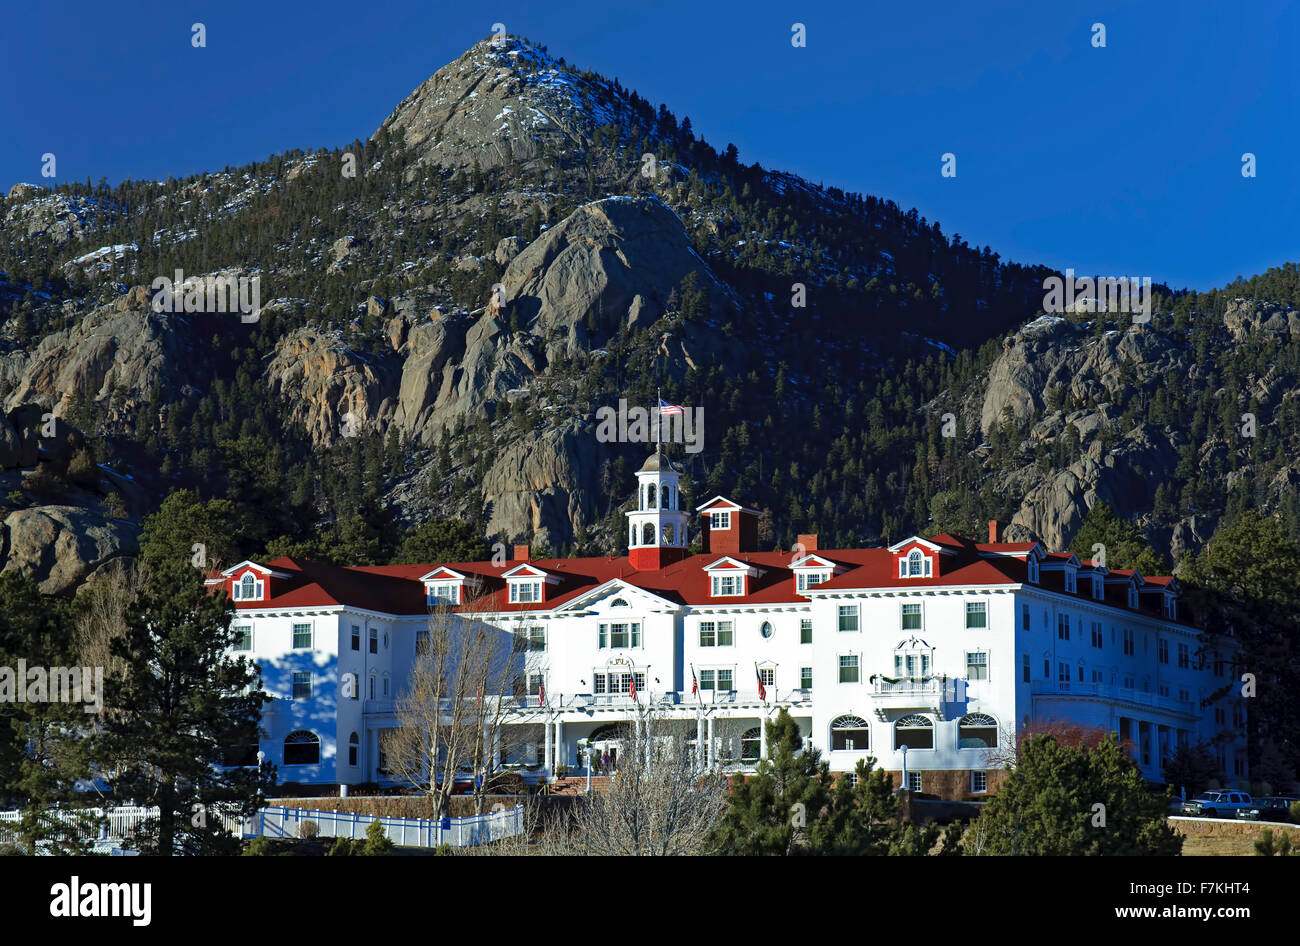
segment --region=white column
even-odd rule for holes
[[[562,720],[557,719],[555,723],[554,754],[554,768],[558,768],[564,758],[563,747],[563,724]]]
[[[767,716],[767,710],[765,706],[760,715],[760,760],[767,757],[768,751],[768,745],[766,728]]]
[[[709,716],[707,723],[707,765],[711,767],[714,764],[715,756],[714,735],[715,731],[715,720],[713,716]]]
[[[549,720],[543,721],[544,733],[544,768],[548,773],[553,769],[552,762],[552,727]]]
[[[703,769],[705,765],[705,755],[706,751],[704,721],[702,714],[697,714],[697,731],[696,746],[695,767],[698,769]]]
[[[645,747],[645,763],[648,769],[652,762],[652,750],[651,721],[648,714],[645,719],[644,727]]]

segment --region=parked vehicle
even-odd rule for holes
[[[1235,812],[1251,807],[1254,803],[1249,793],[1234,791],[1211,791],[1202,793],[1184,803],[1182,807],[1183,814],[1198,817],[1232,817]]]
[[[1293,802],[1300,800],[1293,796],[1267,796],[1254,800],[1251,805],[1236,811],[1236,817],[1243,820],[1281,822],[1291,822],[1290,807]]]

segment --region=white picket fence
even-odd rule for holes
[[[470,817],[437,820],[382,817],[361,814],[278,807],[268,807],[243,820],[233,816],[219,816],[226,829],[244,839],[260,836],[276,839],[294,839],[311,836],[363,840],[370,825],[377,819],[395,845],[426,848],[439,846],[466,847],[497,841],[524,833],[524,810],[521,806]],[[99,826],[92,840],[104,843],[127,840],[142,822],[159,814],[158,807],[121,807],[106,809],[62,810],[54,814],[71,824],[89,814],[96,818]],[[0,823],[20,821],[21,811],[0,811]],[[308,821],[315,827],[303,829]]]
[[[298,838],[304,836],[304,824],[310,823],[315,826],[306,830],[320,837],[364,839],[371,824],[378,819],[389,839],[399,846],[436,847],[446,844],[452,847],[470,847],[519,835],[524,831],[524,810],[521,806],[469,817],[437,820],[384,817],[352,813],[269,807],[258,812],[245,823],[245,837],[262,835],[271,838]]]

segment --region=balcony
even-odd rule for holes
[[[1199,715],[1195,702],[1190,700],[1184,701],[1171,696],[1161,696],[1157,693],[1098,683],[1092,683],[1039,681],[1032,684],[1031,693],[1035,696],[1053,697],[1068,699],[1073,697],[1098,698],[1189,716]]]
[[[907,678],[892,680],[878,674],[871,677],[873,708],[877,717],[882,720],[887,719],[888,711],[916,710],[935,714],[941,719],[945,718],[944,703],[958,701],[964,690],[964,682],[953,678]]]

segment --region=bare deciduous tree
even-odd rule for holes
[[[475,780],[476,810],[481,810],[510,728],[506,725],[516,708],[515,690],[523,661],[512,634],[480,621],[472,609],[458,613],[441,605],[430,612],[427,641],[416,657],[407,686],[396,702],[395,712],[400,726],[383,733],[381,740],[389,772],[426,792],[432,816],[441,817],[449,814],[451,797],[458,778]]]
[[[727,784],[717,769],[704,770],[700,759],[688,750],[688,740],[694,733],[661,717],[651,709],[639,709],[617,771],[602,788],[580,798],[567,810],[554,813],[535,842],[539,853],[567,855],[666,856],[703,854],[709,833],[722,816],[727,804]]]

